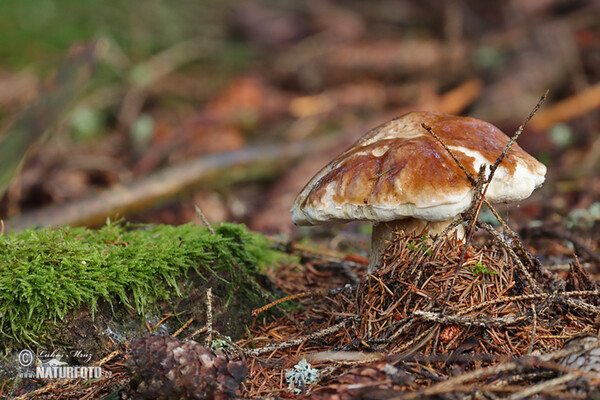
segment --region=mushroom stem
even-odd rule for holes
[[[372,273],[382,265],[382,261],[385,251],[393,239],[396,232],[401,231],[408,233],[422,234],[426,229],[431,236],[440,235],[447,226],[451,224],[453,220],[435,222],[416,219],[412,218],[378,223],[373,226],[370,262],[368,268],[368,273]],[[464,237],[464,229],[461,224],[454,230],[461,241]]]

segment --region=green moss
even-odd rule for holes
[[[429,246],[427,243],[428,235],[428,233],[426,233],[421,236],[421,240],[420,244],[416,244],[413,240],[408,243],[408,247],[411,251],[418,252],[423,252],[427,255],[430,256],[433,254],[431,250],[428,250]]]
[[[164,225],[133,229],[129,225],[109,223],[97,231],[83,228],[31,229],[21,233],[0,235],[0,333],[19,343],[37,343],[41,335],[47,332],[47,323],[60,321],[69,313],[86,304],[92,312],[96,312],[99,301],[118,302],[133,308],[143,316],[146,307],[160,300],[167,300],[174,294],[182,296],[177,279],[185,276],[192,267],[202,278],[212,274],[231,283],[232,290],[252,290],[242,283],[247,275],[240,272],[241,267],[250,272],[273,261],[279,254],[270,250],[265,237],[249,231],[242,225],[224,223],[215,228],[214,236],[206,229],[193,224],[188,224],[176,227]]]
[[[480,274],[485,275],[494,275],[498,274],[498,272],[487,268],[487,266],[480,262],[477,262],[475,266],[473,267],[472,272],[472,276],[476,276]]]

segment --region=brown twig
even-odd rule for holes
[[[162,319],[152,326],[151,332],[152,331],[156,329],[163,323],[174,316],[176,315],[174,314],[167,314],[166,316],[162,318]]]
[[[529,318],[528,313],[523,313],[520,315],[513,315],[501,318],[484,317],[474,318],[457,316],[418,310],[414,310],[413,314],[417,320],[432,322],[442,325],[457,325],[470,328],[475,327],[485,328],[488,327],[505,327],[509,325],[513,325]]]
[[[196,213],[200,218],[203,224],[208,228],[209,232],[213,235],[215,235],[215,232],[211,224],[208,220],[205,215],[197,204],[194,204],[194,208]]]
[[[465,174],[474,187],[476,183],[476,178],[468,171],[441,138],[434,132],[432,128],[424,123],[420,125],[439,142]]]
[[[530,342],[527,353],[530,356],[533,351],[533,347],[534,347],[536,331],[537,321],[537,314],[535,306],[535,304],[531,304],[532,320],[532,330],[530,340]]]
[[[557,386],[563,384],[572,380],[578,377],[578,375],[574,373],[569,373],[561,376],[535,384],[508,397],[508,400],[518,400],[522,399],[529,398],[536,394],[553,389]]]
[[[262,313],[267,311],[273,307],[281,304],[285,302],[298,300],[303,298],[315,296],[325,296],[330,292],[321,290],[319,291],[307,292],[290,295],[274,301],[264,306],[259,308],[252,311],[251,316],[255,317]]]
[[[191,317],[175,332],[170,336],[175,337],[176,337],[192,323],[195,319],[192,317]]]
[[[488,224],[482,221],[479,221],[478,225],[484,229],[509,253],[511,257],[519,267],[521,272],[525,277],[530,286],[537,292],[542,292],[539,286],[537,283],[532,277],[527,268],[523,265],[521,261],[514,251],[502,236],[492,227]]]
[[[346,319],[341,322],[337,324],[330,327],[326,328],[302,338],[291,340],[254,349],[248,350],[244,350],[244,355],[254,357],[264,354],[273,352],[279,350],[285,349],[290,347],[299,345],[307,341],[325,337],[342,329],[345,325],[351,321],[351,319]]]
[[[207,336],[205,340],[205,346],[210,347],[212,341],[213,329],[213,319],[212,306],[213,300],[212,289],[213,288],[209,287],[206,292],[206,316],[207,320],[206,322],[207,332]]]
[[[539,356],[533,359],[530,357],[523,357],[517,360],[503,363],[489,367],[483,368],[468,372],[462,374],[448,379],[442,382],[435,384],[428,388],[417,392],[395,397],[392,399],[401,399],[406,400],[423,398],[421,397],[451,392],[457,389],[466,383],[480,380],[484,378],[520,370],[527,362],[527,360],[532,360],[536,363],[555,360],[562,359],[571,355],[594,349],[600,347],[600,341],[592,343],[585,343],[581,345],[553,352]]]
[[[504,159],[508,153],[513,144],[515,143],[527,124],[543,104],[550,90],[547,90],[541,97],[536,105],[523,122],[508,143],[502,153],[497,159],[495,163],[490,167],[490,173],[487,179],[487,183],[483,193],[485,197],[485,194],[489,186],[498,167]]]

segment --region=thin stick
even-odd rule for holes
[[[465,174],[472,184],[475,185],[476,181],[475,177],[468,171],[454,154],[450,149],[442,140],[433,130],[430,126],[427,126],[424,122],[420,125],[426,130],[440,143],[453,159]]]
[[[503,297],[476,304],[466,309],[458,311],[454,316],[461,316],[486,307],[502,303],[522,301],[538,299],[544,299],[554,295],[553,294],[547,293],[537,293],[535,294],[530,294],[508,297]],[[554,296],[568,298],[578,296],[594,296],[592,297],[600,296],[600,291],[594,290],[589,291],[573,291],[557,293]]]
[[[213,235],[215,235],[215,232],[210,223],[201,209],[197,204],[194,204],[195,211],[196,213],[200,218],[204,225],[208,228],[209,232]]]
[[[176,337],[191,324],[194,320],[194,319],[192,316],[187,322],[175,332],[172,335],[172,337]]]
[[[481,166],[475,185],[472,203],[468,212],[470,221],[464,246],[463,246],[457,266],[450,284],[443,309],[444,310],[451,297],[452,291],[460,269],[463,265],[466,254],[474,229],[475,223],[477,219],[484,195],[481,189],[484,183],[485,164]],[[475,212],[471,211],[476,204]]]
[[[163,323],[167,320],[176,315],[174,314],[168,314],[164,317],[153,326],[152,325],[152,330],[154,330],[156,329]]]
[[[505,232],[508,232],[512,239],[524,256],[532,268],[535,268],[535,263],[531,258],[528,251],[527,252],[521,240],[517,235],[507,224],[500,216],[497,212],[488,201],[487,199],[483,199],[485,203],[496,218],[502,226]]]
[[[457,325],[464,326],[469,328],[474,327],[480,328],[493,327],[505,327],[509,325],[513,325],[524,320],[528,319],[529,316],[525,313],[521,315],[496,318],[478,318],[464,317],[449,315],[427,311],[416,310],[412,313],[416,319],[444,325]]]
[[[532,353],[535,340],[536,329],[537,323],[537,315],[536,311],[535,304],[532,303],[531,306],[533,320],[532,321],[532,330],[530,340],[530,342],[527,353],[529,356]]]
[[[529,263],[532,267],[535,265],[514,232],[505,223],[485,197],[495,172],[508,153],[511,148],[523,131],[526,125],[539,109],[547,97],[549,90],[547,90],[520,126],[494,164],[490,168],[490,173],[482,190],[479,193],[475,187],[476,194],[480,193],[477,206],[472,216],[471,223],[467,232],[466,245],[468,245],[471,233],[483,202],[487,205],[498,220],[516,242],[519,249],[523,252]],[[453,159],[465,174],[474,187],[477,181],[473,175],[464,167],[460,161],[438,135],[434,132],[432,128],[422,122],[422,127],[426,130],[440,143]]]
[[[485,193],[491,182],[493,177],[496,170],[500,164],[504,159],[512,146],[516,141],[520,135],[523,131],[526,125],[539,109],[544,102],[550,90],[547,90],[542,96],[534,108],[529,114],[524,121],[520,126],[507,145],[502,153],[498,158],[495,163],[495,164],[490,167],[490,176],[489,174],[487,185],[484,192]]]
[[[309,335],[305,337],[284,342],[276,344],[269,345],[255,349],[247,350],[244,349],[245,356],[256,357],[262,354],[269,353],[279,350],[287,348],[304,343],[306,341],[323,337],[338,331],[344,327],[347,323],[353,320],[353,318],[348,318],[333,326],[332,326]]]
[[[389,341],[394,341],[403,333],[411,327],[414,322],[414,317],[410,316],[405,318],[399,322],[405,322],[404,324],[399,327],[389,339],[391,340]]]
[[[279,299],[264,306],[259,308],[252,311],[251,316],[255,317],[264,312],[275,306],[279,305],[285,302],[297,300],[308,297],[315,296],[325,296],[329,294],[329,291],[325,290],[319,290],[321,291],[305,292],[301,293],[287,296]]]
[[[186,337],[186,340],[191,340],[198,335],[199,335],[207,331],[208,330],[207,326],[203,326],[203,327],[193,332],[193,333]]]
[[[525,126],[542,105],[546,98],[550,90],[547,90],[530,113],[529,114],[506,146],[501,154],[490,168],[490,172],[482,191],[474,214],[472,217],[471,224],[467,238],[466,244],[468,245],[472,230],[479,214],[483,202],[496,170],[508,153],[513,144],[514,144],[523,131]],[[529,283],[531,284],[532,281],[527,273]],[[522,265],[519,260],[515,258],[515,261]],[[536,283],[533,287],[539,289]],[[511,255],[515,253],[511,250]],[[533,264],[533,261],[529,260]]]
[[[501,244],[510,255],[513,260],[517,265],[525,277],[527,281],[534,291],[538,292],[538,293],[542,292],[537,283],[532,277],[528,270],[524,266],[515,252],[499,233],[488,224],[484,222],[480,221],[478,225],[485,229],[488,233]]]
[[[409,342],[404,344],[393,351],[394,356],[389,363],[393,364],[406,358],[414,354],[428,342],[429,342],[434,335],[439,329],[439,325],[433,325],[433,326]],[[401,353],[399,353],[406,349],[408,349]],[[413,346],[414,342],[417,345]]]
[[[471,230],[478,216],[483,202],[496,170],[508,153],[510,149],[516,141],[523,131],[525,126],[541,106],[545,100],[549,90],[547,90],[527,117],[505,147],[503,151],[494,164],[490,167],[490,171],[480,196],[480,198],[471,222],[470,230]]]
[[[508,397],[509,400],[518,400],[528,398],[532,398],[533,395],[546,391],[554,387],[568,382],[578,377],[578,375],[574,373],[569,373],[553,379],[547,380],[531,386],[527,387],[527,388]]]
[[[486,377],[517,370],[523,367],[525,360],[531,359],[531,357],[526,357],[520,359],[491,366],[464,373],[433,385],[427,389],[412,393],[390,398],[393,399],[417,399],[436,394],[439,394],[451,391],[459,385]],[[557,351],[541,355],[535,358],[536,362],[545,362],[564,358],[570,355],[594,349],[600,347],[600,340],[592,343],[586,343]]]
[[[207,332],[207,336],[205,342],[206,347],[210,347],[211,341],[212,343],[213,323],[212,303],[213,301],[212,289],[210,286],[207,290],[206,295],[207,323],[206,321]]]

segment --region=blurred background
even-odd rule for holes
[[[177,224],[199,220],[193,205],[197,204],[211,222],[240,221],[261,232],[296,234],[288,210],[297,194],[312,175],[368,130],[389,119],[412,110],[439,111],[485,119],[511,136],[548,88],[550,95],[519,140],[520,145],[548,166],[547,183],[529,199],[510,209],[510,223],[518,227],[532,224],[595,224],[600,218],[600,3],[596,1],[560,0],[497,1],[357,0],[142,0],[3,0],[0,4],[0,214],[4,229],[61,224],[98,225],[108,218],[126,217],[130,221]],[[336,227],[349,232],[361,232],[361,227]]]

